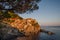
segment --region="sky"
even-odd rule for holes
[[[39,9],[32,12],[30,13],[32,14],[20,14],[20,16],[22,16],[24,18],[31,18],[36,19],[41,26],[60,26],[60,0],[42,0],[39,4],[38,2],[39,8]]]

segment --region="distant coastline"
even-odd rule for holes
[[[60,27],[60,26],[40,26],[43,27]]]

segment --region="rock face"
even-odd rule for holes
[[[37,33],[38,33],[39,30],[40,32],[40,26],[35,19],[30,18],[24,19],[20,20],[22,19],[16,18],[10,18],[10,20],[9,18],[7,22],[5,18],[3,22],[8,24],[12,26],[10,27],[16,28],[20,31],[22,31],[28,34],[30,33],[34,33],[32,32]]]
[[[0,28],[0,40],[12,40],[18,37],[22,37],[26,35],[21,32],[19,32],[19,30],[15,28],[12,28],[11,26],[3,24],[0,24],[1,25],[3,26]]]
[[[2,22],[6,23],[6,24],[10,25],[10,27],[18,29],[19,32],[23,32],[27,37],[20,37],[15,40],[38,40],[36,39],[38,35],[40,30],[40,26],[35,19],[30,18],[24,19],[20,19],[17,17],[15,18],[8,18],[10,19],[5,18]],[[19,34],[19,33],[18,32],[18,34]]]

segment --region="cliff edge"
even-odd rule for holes
[[[27,18],[27,19],[25,19],[18,16],[17,14],[16,17],[4,18],[2,20],[0,20],[0,23],[4,23],[4,24],[11,25],[7,27],[16,28],[14,30],[17,29],[19,32],[22,33],[23,35],[26,35],[26,37],[19,37],[19,38],[17,38],[17,40],[25,40],[26,39],[26,40],[36,40],[36,38],[39,33],[40,30],[40,26],[38,23],[35,19],[32,19],[32,18]],[[0,29],[1,29],[1,26],[0,26]],[[9,29],[7,28],[9,30]],[[21,38],[19,39],[19,38]],[[1,24],[0,25],[1,25]],[[5,28],[6,28],[6,27]],[[10,29],[11,30],[11,29]],[[2,33],[3,33],[3,32]],[[7,32],[6,32],[7,33]],[[18,33],[17,33],[18,34]]]

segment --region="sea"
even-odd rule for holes
[[[60,40],[60,26],[41,26],[42,29],[55,33],[53,35],[49,35],[45,33],[43,33],[41,32],[39,36],[39,40]]]

